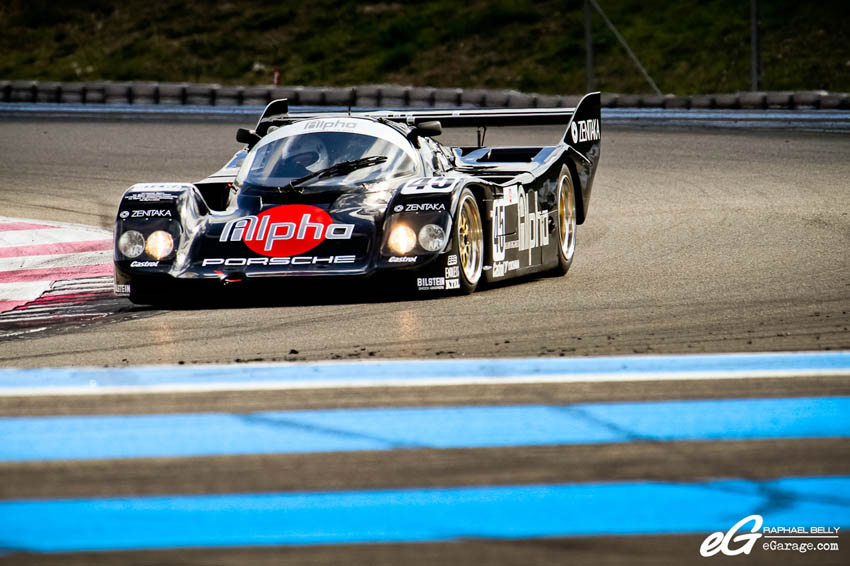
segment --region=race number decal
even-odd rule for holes
[[[413,195],[436,193],[451,193],[455,187],[461,180],[460,178],[442,177],[435,177],[431,178],[420,178],[414,179],[405,184],[400,194]]]
[[[492,227],[493,261],[496,262],[505,260],[506,241],[506,208],[504,199],[497,199],[493,201],[492,220]]]

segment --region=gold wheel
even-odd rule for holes
[[[575,250],[576,213],[575,198],[572,184],[569,175],[565,175],[561,178],[559,189],[558,209],[559,213],[559,228],[561,260],[568,263],[572,260]]]
[[[465,191],[461,198],[457,220],[457,244],[461,270],[466,283],[472,291],[481,277],[483,266],[483,259],[484,237],[480,213],[476,202],[471,192]]]

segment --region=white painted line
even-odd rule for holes
[[[51,281],[34,281],[35,282],[0,283],[0,301],[24,300],[28,301],[36,299],[51,287]]]
[[[41,255],[7,258],[0,258],[0,271],[16,271],[21,270],[92,265],[111,264],[113,259],[113,253],[110,249],[104,251],[73,253],[65,254]]]
[[[44,330],[48,327],[40,327],[38,328],[29,329],[23,330],[19,330],[7,332],[0,333],[0,338],[4,338],[39,332]]]
[[[90,320],[106,316],[110,313],[96,312],[80,312],[67,314],[63,313],[45,315],[44,313],[34,316],[18,316],[14,314],[17,311],[8,311],[4,313],[0,319],[3,323],[26,322],[40,321],[42,323],[50,321],[55,321],[75,319],[80,320]]]
[[[108,284],[111,288],[113,277],[109,276],[102,276],[98,277],[92,277],[57,281],[53,288],[57,290],[61,289],[80,290],[89,288],[94,289],[99,289]]]
[[[270,390],[378,387],[431,387],[500,384],[521,384],[748,379],[839,376],[850,377],[850,351],[836,352],[800,352],[790,353],[622,356],[585,358],[515,358],[493,359],[338,361],[324,362],[285,362],[236,365],[175,365],[105,368],[70,367],[19,369],[0,369],[0,395],[33,394],[99,394],[103,392],[137,393],[171,391],[201,392],[208,391]]]
[[[313,381],[292,380],[243,382],[180,383],[134,386],[100,386],[94,378],[87,386],[62,386],[21,388],[0,388],[0,397],[82,396],[114,395],[118,394],[135,395],[170,393],[193,393],[347,389],[478,386],[529,385],[624,382],[722,380],[747,379],[784,379],[814,377],[850,377],[850,369],[825,369],[799,370],[764,370],[669,372],[647,373],[613,373],[486,377],[471,376],[400,379],[391,378],[358,380],[332,379]]]
[[[88,241],[100,239],[111,239],[111,234],[102,229],[94,228],[86,229],[74,226],[75,227],[26,230],[0,232],[0,247],[11,247],[41,244],[60,243],[74,241]]]

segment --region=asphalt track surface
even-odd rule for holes
[[[578,251],[570,273],[565,278],[544,278],[496,287],[461,298],[390,297],[379,291],[361,296],[337,288],[317,300],[285,292],[239,308],[190,309],[167,312],[136,308],[106,323],[61,334],[0,342],[0,365],[16,367],[305,360],[370,358],[580,355],[850,349],[850,213],[850,136],[793,132],[606,130],[588,221],[578,229]],[[0,183],[0,208],[5,216],[87,224],[110,229],[122,190],[135,182],[195,180],[218,168],[240,146],[233,140],[234,124],[41,121],[0,121],[0,164],[7,173]],[[492,144],[553,143],[561,128],[509,131],[491,129],[486,140]],[[474,143],[474,132],[447,132],[446,142]]]
[[[265,304],[228,304],[169,311],[116,305],[117,314],[89,325],[67,326],[0,342],[0,367],[111,366],[411,358],[517,357],[850,349],[850,137],[830,133],[607,129],[588,222],[579,228],[577,257],[567,277],[535,279],[491,288],[466,297],[432,298],[335,293],[319,300],[284,296]],[[850,476],[850,444],[842,437],[588,444],[125,459],[0,462],[0,499],[288,492],[641,481],[700,483],[723,478],[761,479]],[[135,181],[193,181],[218,168],[238,146],[229,123],[127,123],[37,120],[0,122],[0,209],[5,216],[111,227],[120,193]],[[384,407],[559,404],[621,401],[827,397],[850,394],[846,376],[800,378],[517,385],[324,391],[20,397],[0,399],[0,416],[170,414]],[[683,564],[701,562],[697,549],[707,533],[666,535],[585,537],[283,547],[199,548],[0,557],[8,564],[340,564]],[[843,552],[807,554],[758,552],[742,559],[748,564],[846,564]],[[488,144],[551,143],[561,133],[558,128],[488,132]],[[472,143],[474,132],[452,132],[444,141]]]

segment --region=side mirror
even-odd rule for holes
[[[441,122],[437,121],[426,121],[418,124],[414,127],[413,132],[415,132],[418,137],[434,137],[440,135],[442,132]]]
[[[244,128],[238,128],[236,134],[236,141],[247,144],[249,148],[254,146],[261,138],[255,131]]]
[[[441,123],[438,121],[425,121],[414,126],[408,134],[407,137],[416,148],[420,147],[418,137],[434,137],[442,133]]]

